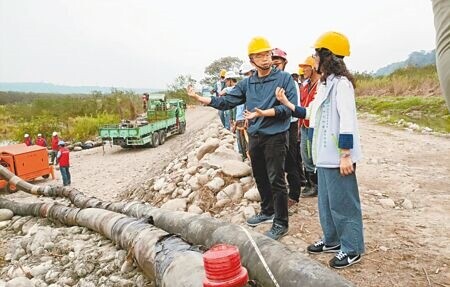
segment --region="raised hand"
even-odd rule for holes
[[[285,90],[283,88],[277,87],[275,93],[277,100],[281,103],[285,105],[289,102],[285,94]]]

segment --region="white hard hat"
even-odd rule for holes
[[[52,136],[57,136],[58,134],[55,130],[52,134]]]
[[[243,74],[247,73],[255,69],[250,63],[244,63],[240,66],[239,71],[240,72],[238,73]]]
[[[40,133],[37,134],[38,137],[42,137],[42,134]]]
[[[24,136],[25,138],[29,137],[29,134],[25,134]]]
[[[225,79],[235,79],[239,77],[234,71],[227,71],[225,74]]]

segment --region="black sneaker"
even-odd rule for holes
[[[360,261],[361,260],[361,256],[360,254],[354,255],[349,255],[339,250],[338,254],[329,261],[330,268],[331,267],[336,268],[338,269],[347,267],[352,265]]]
[[[310,253],[331,253],[338,252],[340,249],[340,244],[339,244],[332,246],[326,246],[323,240],[320,240],[312,244],[307,247],[307,251]]]
[[[274,223],[269,231],[268,231],[264,234],[272,239],[277,240],[279,239],[288,233],[288,227],[286,227],[282,225]]]
[[[247,225],[254,227],[260,224],[265,223],[272,223],[274,218],[274,215],[266,215],[262,213],[259,213],[255,215],[248,219],[247,220]]]

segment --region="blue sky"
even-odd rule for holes
[[[48,82],[67,85],[87,85],[158,88],[165,88],[178,74],[190,74],[199,81],[203,76],[204,68],[216,59],[226,56],[235,56],[245,60],[247,44],[253,36],[260,35],[267,37],[273,46],[284,49],[288,53],[289,63],[286,70],[293,72],[305,57],[313,53],[311,46],[319,35],[332,29],[346,34],[350,40],[352,54],[346,61],[351,70],[372,71],[393,62],[404,60],[413,51],[434,49],[434,29],[431,0],[396,0],[360,1],[356,0],[288,1],[196,1],[167,0],[161,1],[127,0],[0,0],[0,82]]]

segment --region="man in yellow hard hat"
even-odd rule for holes
[[[248,46],[248,54],[250,62],[256,69],[255,73],[239,82],[236,86],[223,97],[204,98],[196,94],[192,86],[188,87],[188,95],[201,102],[220,110],[231,109],[236,106],[245,103],[248,111],[244,112],[249,119],[249,148],[253,173],[261,198],[261,212],[247,220],[247,225],[254,226],[268,222],[273,222],[271,229],[265,233],[268,237],[276,240],[288,233],[288,226],[287,192],[284,169],[285,158],[287,153],[288,131],[292,112],[287,107],[278,103],[275,96],[277,92],[284,91],[288,99],[293,103],[297,103],[297,94],[294,82],[290,74],[272,67],[272,49],[267,39],[260,37],[253,37]],[[251,115],[261,109],[269,109],[273,112],[270,117],[251,118]]]

